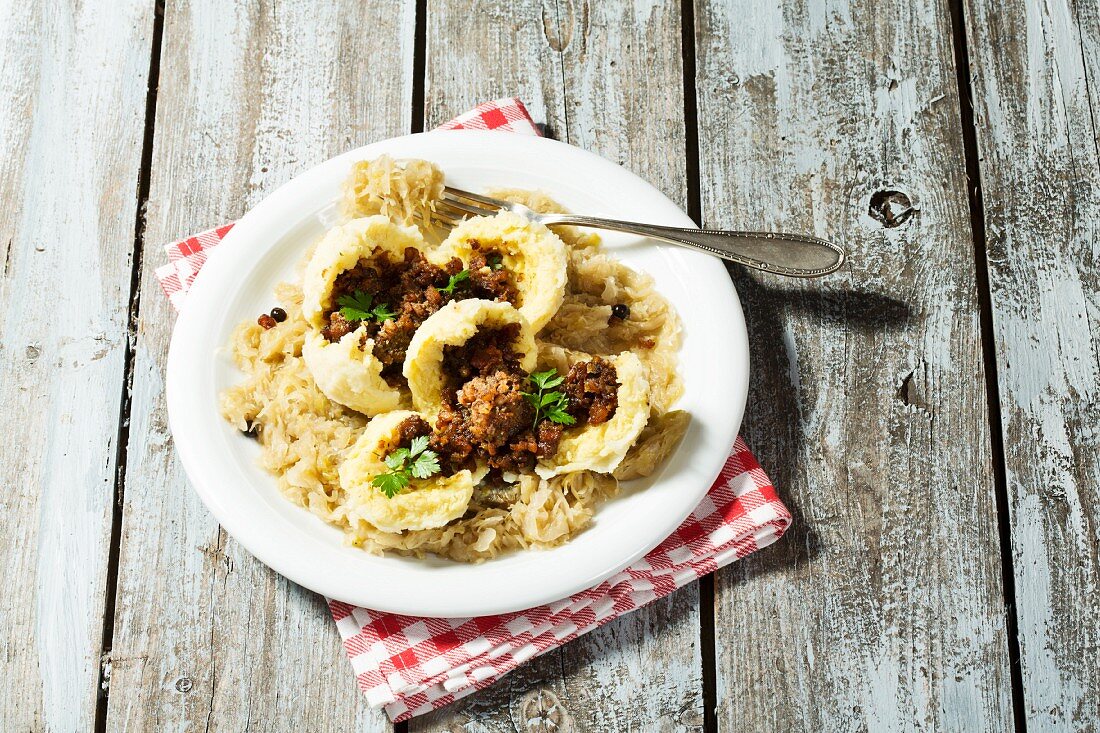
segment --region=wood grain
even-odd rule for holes
[[[127,317],[137,201],[135,191],[141,159],[152,12],[146,1],[86,2],[76,7],[53,3],[0,2],[0,195],[0,405],[0,481],[4,487],[0,536],[4,600],[0,609],[4,682],[0,697],[0,726],[5,730],[87,730],[93,726],[98,692],[104,606],[114,495],[116,450],[127,335]]]
[[[546,120],[554,136],[615,160],[654,183],[678,203],[686,202],[686,179],[680,13],[679,3],[666,0],[633,4],[559,1],[489,2],[445,0],[428,4],[426,58],[426,124],[429,128],[480,102],[504,96],[520,96],[538,121]],[[702,689],[697,586],[692,586],[539,658],[494,686],[433,714],[410,721],[410,730],[530,731],[541,730],[700,730],[702,725]]]
[[[1095,3],[1054,0],[1047,3],[970,1],[965,10],[977,133],[1001,405],[1027,730],[1100,730],[1100,431],[1100,353],[1100,282],[1096,265],[1100,235],[1100,158],[1095,110],[1100,107],[1100,13]]]
[[[801,283],[736,271],[750,326],[754,372],[744,434],[795,513],[797,523],[783,543],[718,574],[715,601],[718,729],[766,731],[931,730],[1009,730],[1013,725],[997,524],[960,115],[948,7],[937,0],[890,4],[860,0],[821,4],[699,1],[695,4],[702,211],[706,225],[801,230],[843,241],[851,254],[847,273],[821,282]]]
[[[178,729],[355,731],[391,729],[381,712],[369,710],[357,689],[334,625],[321,600],[259,564],[220,529],[189,486],[176,459],[166,422],[162,376],[174,317],[152,274],[163,261],[162,243],[239,216],[271,190],[309,166],[355,146],[410,130],[413,4],[343,2],[238,4],[208,1],[170,5],[165,22],[136,356],[108,716],[108,730],[159,730]]]

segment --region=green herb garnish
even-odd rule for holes
[[[487,256],[487,262],[492,270],[496,271],[503,268],[503,256],[498,253],[492,253]]]
[[[372,478],[372,485],[378,488],[388,498],[392,498],[408,486],[413,478],[425,479],[441,471],[437,453],[427,449],[429,437],[421,436],[411,440],[409,448],[398,448],[384,458],[384,463],[391,470]]]
[[[387,304],[373,305],[373,297],[368,293],[361,291],[357,291],[352,294],[346,294],[339,297],[337,302],[340,307],[339,312],[348,320],[368,321],[372,320],[383,321],[395,318],[397,314],[390,310]]]
[[[564,377],[558,376],[555,368],[542,372],[533,373],[528,377],[536,392],[522,393],[535,410],[534,428],[542,418],[548,419],[555,423],[563,425],[575,425],[576,419],[566,411],[568,404],[568,398],[565,393],[553,389],[563,383]]]
[[[459,272],[449,277],[448,285],[440,289],[440,293],[445,293],[449,295],[453,295],[456,286],[461,283],[469,280],[470,274],[469,269],[464,269]]]

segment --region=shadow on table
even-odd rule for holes
[[[791,280],[775,285],[762,283],[756,275],[734,266],[729,267],[744,308],[750,343],[750,390],[741,432],[792,514],[793,524],[778,546],[747,563],[744,573],[733,573],[736,578],[758,577],[787,567],[811,561],[820,550],[820,541],[799,503],[798,488],[806,486],[806,474],[814,468],[806,463],[821,452],[818,445],[825,440],[824,425],[815,429],[807,425],[806,414],[813,408],[812,397],[803,395],[802,374],[796,348],[830,349],[829,338],[843,339],[852,333],[885,332],[904,327],[911,315],[908,304],[883,294],[829,288],[827,279],[807,284]],[[822,379],[806,380],[812,390],[827,382]],[[815,366],[827,361],[818,357]]]

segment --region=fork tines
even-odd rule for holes
[[[453,218],[463,219],[472,216],[494,216],[506,202],[447,186],[444,190],[442,197],[437,203],[437,212]]]
[[[509,202],[447,186],[444,190],[441,198],[436,201],[432,219],[448,227],[452,227],[466,218],[480,216],[494,216],[501,208],[508,208]]]

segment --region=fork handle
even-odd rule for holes
[[[763,271],[796,277],[818,277],[834,272],[844,264],[845,252],[841,247],[831,242],[807,235],[780,233],[693,229],[644,224],[617,220],[567,214],[542,214],[539,218],[546,226],[567,225],[606,229],[649,237],[711,254],[721,258]]]

